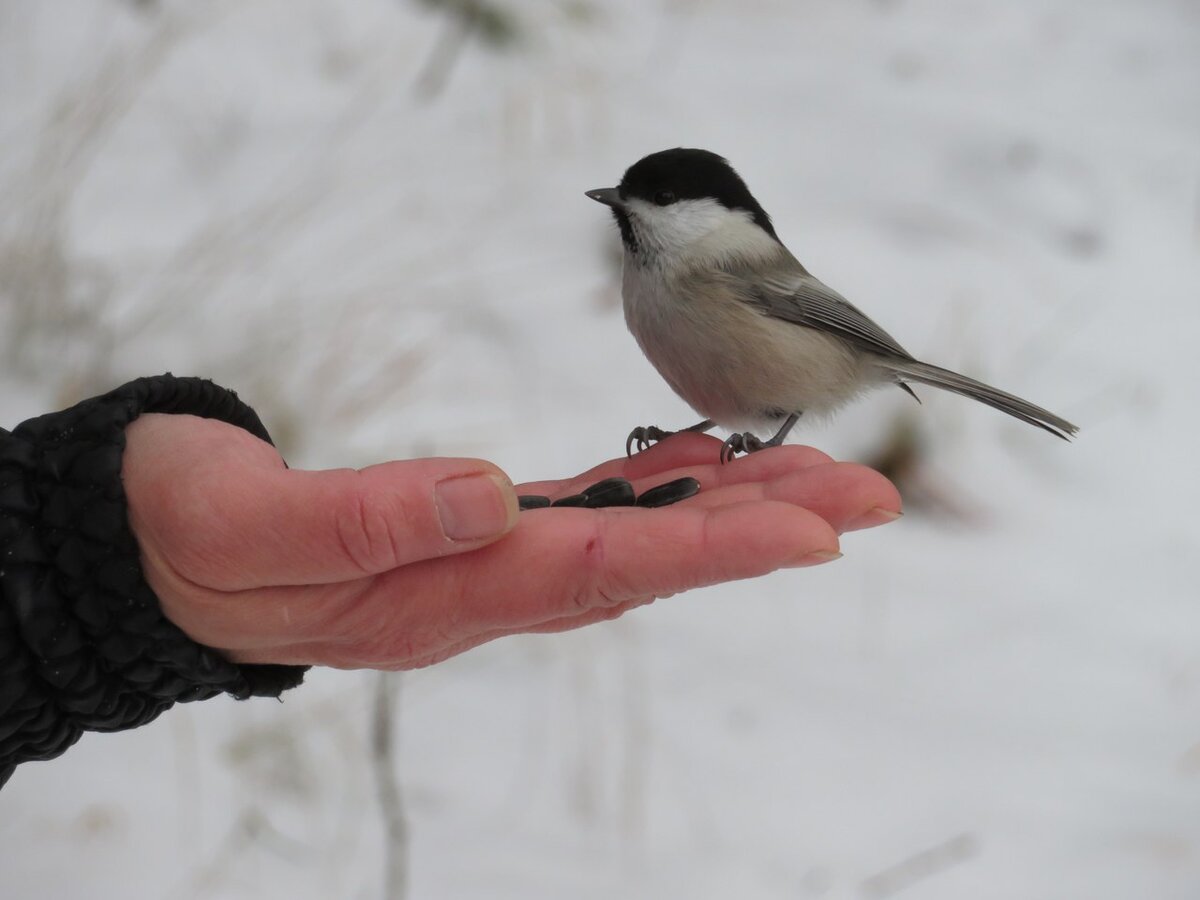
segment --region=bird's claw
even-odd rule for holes
[[[632,457],[635,445],[638,453],[648,449],[654,443],[660,441],[675,433],[666,431],[652,425],[653,426],[640,426],[632,430],[627,438],[626,445],[627,457]]]
[[[751,433],[732,433],[722,444],[719,458],[722,464],[732,461],[739,452],[748,454],[762,450],[768,445]]]

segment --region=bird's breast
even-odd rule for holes
[[[704,417],[730,427],[756,427],[780,411],[822,414],[838,407],[857,392],[859,357],[840,338],[768,317],[739,295],[738,283],[719,274],[678,276],[659,270],[627,265],[623,277],[623,304],[627,324],[646,357],[679,396]]]

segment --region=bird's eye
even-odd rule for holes
[[[666,190],[661,190],[656,192],[653,198],[656,205],[663,206],[670,205],[676,201],[676,196],[673,192]]]

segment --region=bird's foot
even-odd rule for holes
[[[738,453],[753,453],[772,445],[770,442],[764,442],[752,433],[732,433],[723,443],[720,453],[720,460],[722,464],[732,461]]]
[[[788,434],[798,420],[801,414],[797,412],[787,416],[784,422],[775,435],[765,441],[748,432],[744,433],[737,433],[730,435],[722,445],[720,456],[721,463],[732,461],[738,452],[753,453],[767,448],[781,446]]]
[[[636,445],[638,452],[646,450],[655,442],[661,441],[677,432],[663,430],[654,425],[635,428],[627,438],[626,447],[627,456],[632,456],[632,448]],[[684,429],[685,432],[702,433],[709,431],[716,423],[711,419],[706,419]]]
[[[626,445],[627,457],[632,457],[635,445],[638,453],[647,449],[654,443],[671,436],[674,432],[664,430],[652,425],[653,426],[640,426],[632,430],[627,438]]]

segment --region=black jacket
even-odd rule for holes
[[[136,727],[155,718],[173,704],[228,693],[239,699],[278,695],[301,682],[305,667],[234,664],[211,649],[194,642],[164,617],[157,600],[143,578],[136,541],[129,527],[121,471],[126,426],[145,412],[183,413],[222,420],[271,441],[257,415],[231,392],[202,379],[165,376],[141,379],[63,411],[25,421],[10,432],[0,428],[0,787],[20,762],[55,758],[87,731],[114,731]]]

